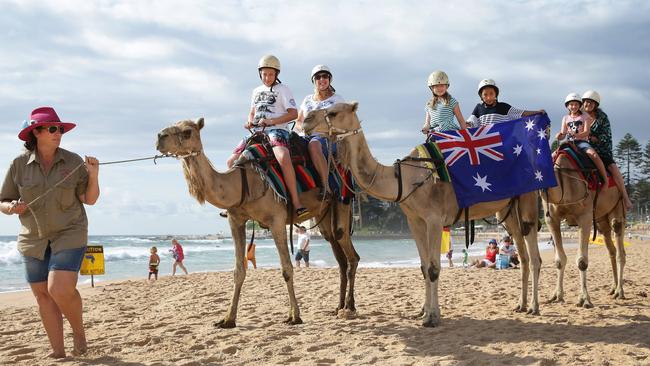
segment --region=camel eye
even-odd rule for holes
[[[331,118],[331,117],[335,117],[336,116],[338,112],[327,112],[327,116]]]
[[[183,139],[187,139],[191,138],[192,132],[192,131],[193,130],[190,129],[182,131],[182,137]]]

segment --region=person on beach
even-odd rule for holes
[[[446,257],[448,260],[448,262],[449,268],[453,268],[453,249],[450,248],[448,252],[446,253]]]
[[[310,250],[309,246],[310,242],[310,237],[305,227],[304,226],[300,226],[297,231],[298,235],[298,245],[299,249],[295,256],[296,267],[300,268],[300,261],[304,260],[306,268],[309,268],[309,254]]]
[[[179,266],[187,276],[188,272],[186,268],[183,263],[184,258],[184,254],[183,249],[180,243],[176,239],[172,239],[172,248],[170,251],[174,260],[172,268],[172,276],[174,276],[176,271],[176,267]]]
[[[518,254],[510,236],[507,235],[502,238],[502,244],[499,250],[499,254],[506,255],[510,257],[509,266],[514,268],[518,268],[517,267],[519,263]]]
[[[244,266],[247,270],[248,268],[248,261],[251,261],[254,269],[256,269],[257,268],[256,263],[255,251],[256,245],[254,242],[252,242],[248,244],[244,260]]]
[[[303,122],[308,113],[314,110],[326,109],[338,103],[344,102],[343,98],[337,94],[331,83],[333,77],[331,71],[327,65],[317,65],[312,69],[311,76],[311,81],[314,87],[314,93],[306,96],[300,106],[296,125],[296,129],[301,131]],[[327,159],[331,150],[333,157],[336,153],[336,144],[330,143],[326,137],[320,134],[316,134],[306,137],[309,141],[308,146],[308,150],[312,161],[318,173],[323,186],[321,192],[321,198],[328,198],[331,194],[329,186],[329,170],[327,164]]]
[[[623,197],[624,208],[628,212],[632,207],[632,203],[630,200],[625,186],[623,177],[613,158],[611,125],[607,115],[600,107],[601,101],[601,97],[596,91],[588,90],[582,95],[583,109],[594,121],[591,125],[589,132],[589,141],[611,173],[616,185]]]
[[[149,271],[148,280],[150,280],[153,273],[154,276],[156,281],[158,278],[158,269],[160,262],[160,258],[157,254],[157,249],[154,245],[150,250],[149,267]]]
[[[463,266],[465,269],[468,265],[468,253],[466,249],[462,249],[463,259]]]
[[[87,346],[82,314],[82,300],[76,288],[79,271],[88,241],[88,222],[84,206],[97,203],[100,192],[98,179],[99,163],[96,158],[87,156],[84,160],[78,155],[60,147],[62,136],[77,125],[69,122],[62,122],[53,107],[41,107],[32,111],[29,120],[24,122],[18,138],[23,141],[26,151],[12,160],[0,191],[0,210],[7,215],[18,214],[21,224],[21,229],[17,239],[18,251],[22,254],[25,267],[26,277],[38,305],[40,317],[52,349],[48,357],[59,358],[66,357],[64,342],[63,318],[67,319],[72,329],[73,337],[73,354],[78,355],[86,352]]]
[[[256,132],[262,132],[267,135],[275,157],[279,163],[298,221],[301,221],[310,214],[299,199],[296,183],[296,178],[289,151],[289,134],[288,123],[296,119],[298,115],[295,101],[291,90],[278,79],[281,67],[279,59],[272,55],[266,55],[261,58],[258,64],[258,74],[263,84],[255,88],[252,93],[250,110],[244,128]],[[249,138],[245,137],[234,150],[227,162],[228,168],[232,167],[246,147]],[[228,215],[222,212],[221,216]]]
[[[429,75],[427,84],[432,94],[432,98],[425,104],[425,123],[421,130],[426,135],[433,131],[443,131],[465,129],[467,126],[464,118],[460,110],[460,106],[456,99],[449,94],[448,90],[450,85],[448,75],[443,71],[434,71]]]
[[[478,94],[481,100],[475,107],[467,122],[470,127],[477,127],[490,124],[504,122],[539,113],[546,113],[543,109],[536,111],[531,111],[515,108],[507,103],[498,101],[499,89],[493,79],[484,79],[479,82],[478,89]]]
[[[590,132],[594,119],[580,109],[583,103],[581,97],[576,93],[569,93],[565,99],[565,106],[569,113],[562,118],[561,130],[555,137],[559,141],[569,138],[573,141],[576,147],[587,154],[597,167],[602,178],[602,182],[607,182],[607,172],[603,162],[593,147],[589,144],[588,140]]]
[[[483,268],[482,267],[492,268],[496,268],[496,256],[499,252],[496,239],[490,239],[488,245],[486,249],[486,254],[484,258],[475,260],[473,264],[469,267]]]

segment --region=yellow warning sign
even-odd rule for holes
[[[590,244],[601,245],[605,245],[605,243],[604,239],[602,235],[598,235],[596,239],[594,240],[590,240]],[[630,244],[630,242],[624,240],[624,247],[628,247]],[[614,240],[614,244],[615,246],[615,242]]]
[[[103,246],[87,246],[81,266],[80,271],[80,275],[103,275],[105,271],[104,266],[104,259]]]

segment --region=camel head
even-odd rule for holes
[[[331,134],[332,137],[343,134],[350,131],[360,129],[361,125],[356,113],[358,106],[357,102],[349,103],[338,103],[326,109],[314,110],[307,115],[303,123],[303,128],[307,134],[318,133],[326,135]]]
[[[162,153],[181,156],[188,155],[202,151],[202,145],[200,137],[200,131],[204,125],[204,118],[199,118],[196,122],[189,120],[180,121],[160,131],[157,137],[156,149]]]

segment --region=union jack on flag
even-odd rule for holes
[[[459,207],[464,208],[480,202],[496,201],[540,189],[555,186],[556,182],[548,139],[546,131],[550,123],[547,115],[538,114],[510,121],[457,131],[433,132],[430,137],[438,146],[444,156]]]
[[[495,149],[503,145],[499,132],[495,132],[489,133],[494,125],[491,124],[482,126],[473,131],[467,129],[463,130],[440,132],[432,132],[432,134],[439,138],[436,142],[442,153],[449,153],[445,159],[445,163],[450,167],[463,156],[468,155],[469,159],[471,165],[480,165],[480,154],[496,161],[500,161],[504,159],[504,154]]]

